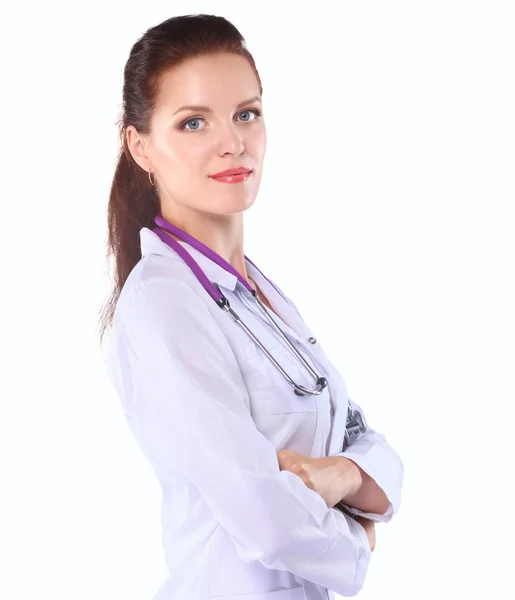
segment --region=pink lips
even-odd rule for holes
[[[237,169],[230,169],[216,174],[209,177],[219,182],[230,183],[236,183],[245,181],[251,174],[253,170],[242,168]]]
[[[230,176],[239,175],[245,173],[250,173],[251,171],[252,170],[244,167],[238,167],[236,168],[232,168],[212,175],[209,177],[216,178]]]

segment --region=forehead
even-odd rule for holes
[[[182,63],[166,71],[162,76],[160,83],[159,104],[165,106],[167,110],[187,104],[204,104],[216,110],[217,108],[232,107],[246,98],[259,94],[259,83],[252,67],[245,57],[227,53],[221,53],[188,59]]]

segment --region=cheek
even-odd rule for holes
[[[177,150],[177,145],[174,143],[173,136],[168,136],[164,135],[155,141],[154,148],[154,152],[152,158],[158,168],[164,171],[167,167],[171,167],[176,165],[178,161]]]
[[[213,154],[216,150],[213,144],[206,138],[202,139],[200,135],[192,135],[189,137],[184,137],[174,140],[173,144],[169,146],[167,157],[170,167],[173,165],[187,176],[206,172],[213,160]]]
[[[179,168],[186,171],[201,166],[206,159],[210,154],[209,144],[198,135],[190,135],[170,130],[155,140],[154,149],[154,157],[157,167],[158,163],[162,168]]]
[[[267,144],[267,140],[266,129],[263,127],[258,131],[254,137],[252,144],[253,152],[256,157],[262,158],[265,153]]]

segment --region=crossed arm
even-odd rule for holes
[[[342,500],[348,505],[363,511],[364,512],[381,514],[385,513],[390,503],[385,493],[370,476],[366,473],[352,460],[339,455],[345,477],[351,478],[354,482],[353,488],[357,490],[353,493],[347,494]]]

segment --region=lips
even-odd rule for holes
[[[229,169],[209,176],[213,178],[227,177],[250,173],[253,169],[243,168],[245,167],[241,167],[239,168]]]

